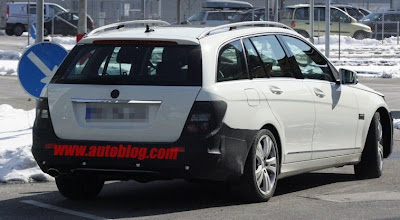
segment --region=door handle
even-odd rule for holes
[[[275,94],[279,95],[283,93],[283,92],[280,88],[275,86],[271,86],[270,89],[270,91],[274,94]]]
[[[324,98],[325,96],[324,92],[318,89],[314,88],[314,92],[316,96],[320,98]]]

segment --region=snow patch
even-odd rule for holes
[[[400,131],[400,119],[394,119],[393,121],[393,125],[395,129],[399,129]]]
[[[35,109],[29,111],[25,111],[20,109],[15,109],[9,105],[2,104],[4,105],[0,105],[0,128],[0,182],[10,183],[11,182],[18,182],[25,183],[35,181],[50,181],[54,179],[52,177],[42,172],[35,161],[31,152],[32,142],[32,128],[35,116]]]

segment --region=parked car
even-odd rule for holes
[[[299,34],[283,24],[271,22],[243,22],[214,27],[158,26],[126,29],[130,21],[95,30],[76,45],[64,60],[50,82],[42,92],[37,104],[37,115],[33,129],[33,156],[43,171],[55,177],[57,186],[62,195],[71,199],[85,199],[97,197],[106,180],[134,180],[145,182],[161,179],[176,179],[225,181],[238,191],[233,191],[249,201],[267,201],[273,195],[279,179],[298,174],[326,168],[352,165],[357,178],[379,178],[383,169],[383,159],[391,155],[393,143],[393,120],[383,95],[359,83],[355,72],[344,69],[337,70],[323,54]],[[262,24],[278,27],[258,27]]]
[[[383,30],[384,34],[383,36],[386,37],[397,36],[397,28],[398,24],[396,23],[400,21],[400,11],[387,11],[389,12],[381,13],[372,13],[360,20],[360,22],[371,27],[374,33],[374,37],[376,37],[380,40],[382,38],[382,27],[384,27]]]
[[[7,18],[5,30],[6,34],[11,36],[12,35],[21,36],[23,32],[25,32],[30,28],[28,23],[32,24],[32,23],[36,22],[36,4],[33,0],[30,4],[28,8],[28,2],[11,2],[7,3],[7,13],[6,18]],[[44,3],[44,18],[46,19],[50,18],[56,14],[60,13],[67,12],[67,10],[60,6],[56,4],[50,3]]]
[[[353,18],[345,12],[340,9],[336,7],[331,6],[330,9],[331,19],[331,23],[330,30],[332,34],[339,34],[339,21],[341,24],[341,29],[340,31],[342,36],[350,36],[354,38],[359,39],[370,38],[372,33],[371,28],[368,26],[357,22],[357,20]],[[300,4],[298,5],[290,6],[286,7],[280,22],[290,26],[297,31],[302,35],[307,38],[310,36],[309,31],[310,31],[309,14],[309,4]],[[314,12],[314,36],[323,35],[325,34],[325,6],[319,5],[315,5]]]
[[[203,10],[196,13],[188,18],[187,21],[183,22],[184,24],[205,25],[210,25],[208,26],[217,25],[228,24],[235,14],[240,11],[247,10],[253,7],[250,3],[239,1],[209,0],[204,2],[203,3]]]
[[[258,8],[254,9],[251,9],[244,12],[239,12],[234,15],[230,22],[231,23],[247,21],[266,21],[269,19],[265,19],[265,8]],[[274,20],[274,14],[272,10],[273,9],[270,9],[269,18],[270,22]]]
[[[359,8],[351,6],[352,5],[337,5],[335,4],[334,6],[342,10],[347,13],[351,16],[357,20],[359,20],[364,17],[366,16]]]
[[[44,23],[44,35],[52,34],[72,35],[76,35],[77,33],[77,27],[79,18],[78,13],[74,12],[66,12],[58,14],[52,18],[47,19]],[[94,29],[94,22],[92,18],[88,15],[87,18],[87,31],[88,33]],[[53,25],[54,27],[54,33],[52,30]],[[52,23],[54,19],[54,26]]]

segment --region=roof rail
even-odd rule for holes
[[[100,32],[104,32],[112,30],[114,30],[126,27],[127,26],[132,26],[143,25],[145,28],[145,25],[159,25],[157,26],[166,25],[171,25],[168,22],[160,20],[136,20],[132,21],[128,21],[115,23],[103,26],[96,29],[95,29],[88,34],[86,35],[89,36],[96,34]]]
[[[229,31],[238,28],[236,27],[249,26],[261,25],[285,28],[290,30],[294,30],[292,28],[284,24],[278,22],[266,21],[249,21],[247,22],[241,22],[233,23],[222,25],[215,27],[209,29],[200,34],[198,38],[199,39],[203,38],[207,36],[212,32],[223,29],[228,28],[229,28]]]

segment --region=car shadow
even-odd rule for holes
[[[235,206],[245,204],[229,188],[226,184],[218,183],[191,183],[181,180],[175,180],[171,181],[157,181],[144,184],[138,183],[134,181],[114,182],[106,184],[99,196],[96,200],[84,201],[76,201],[65,199],[56,191],[49,192],[48,190],[42,192],[32,187],[32,192],[21,193],[21,197],[15,199],[0,201],[0,207],[12,207],[11,203],[19,203],[24,200],[34,200],[55,206],[109,218],[119,218],[148,217],[181,212],[205,209],[209,208]],[[270,202],[284,195],[335,183],[352,181],[356,180],[352,174],[310,173],[280,180],[276,191],[274,197]],[[17,212],[17,210],[10,212]]]

